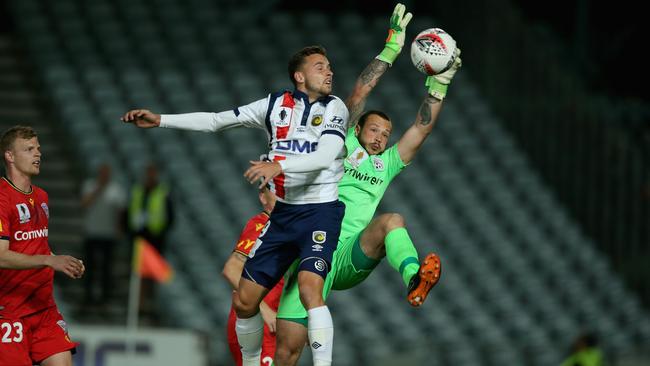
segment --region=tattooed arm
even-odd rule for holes
[[[405,39],[406,28],[412,17],[412,13],[406,12],[406,8],[403,4],[397,3],[390,18],[390,26],[384,49],[363,71],[357,80],[353,91],[346,101],[346,105],[350,113],[349,118],[348,127],[355,127],[365,107],[366,99],[381,77],[398,56],[403,48]]]
[[[346,105],[349,111],[349,123],[348,127],[355,127],[361,114],[363,113],[368,95],[377,84],[382,75],[385,73],[389,66],[389,64],[378,59],[373,59],[370,63],[359,76],[357,80],[354,88],[351,94],[346,101]]]
[[[398,143],[398,151],[403,162],[406,164],[410,163],[430,132],[431,132],[436,121],[442,106],[442,101],[428,94],[420,106],[415,122],[404,134],[400,139]]]
[[[462,61],[460,57],[460,49],[455,49],[455,57],[452,66],[446,71],[437,75],[427,77],[425,84],[428,89],[428,93],[421,106],[418,112],[415,123],[408,129],[400,139],[398,143],[398,151],[403,162],[406,164],[410,163],[428,135],[432,130],[442,107],[442,100],[445,98],[448,87],[455,74],[462,65]]]

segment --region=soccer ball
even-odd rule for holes
[[[446,32],[439,28],[430,28],[421,32],[416,36],[411,45],[411,59],[415,67],[421,72],[429,76],[440,74],[451,67],[455,59],[456,41]]]

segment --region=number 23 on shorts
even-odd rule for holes
[[[31,365],[32,363],[29,356],[29,348],[24,326],[21,321],[8,319],[0,319],[0,365],[15,365],[24,366]]]
[[[14,321],[16,322],[0,322],[0,343],[21,343],[24,337],[23,332],[23,324],[20,322]]]

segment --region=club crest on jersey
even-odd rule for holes
[[[321,125],[323,121],[322,116],[323,115],[316,115],[312,118],[311,125],[313,126],[317,126]]]
[[[19,220],[21,224],[25,223],[30,221],[31,215],[29,209],[27,205],[23,203],[16,204],[16,205],[19,215]]]
[[[326,232],[322,231],[314,231],[312,234],[312,239],[315,243],[320,244],[324,243],[326,240]]]
[[[361,164],[364,161],[368,158],[368,154],[362,147],[358,147],[347,157],[346,161],[355,168],[358,168]]]
[[[379,171],[383,171],[384,169],[384,164],[382,159],[374,155],[372,159],[375,170]]]
[[[290,121],[291,108],[285,107],[281,107],[279,112],[278,115],[278,119],[274,122],[277,127],[286,127],[290,125]]]
[[[46,215],[46,216],[49,220],[49,210],[48,206],[44,201],[42,204],[41,202],[41,207]]]

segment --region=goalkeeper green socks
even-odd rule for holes
[[[406,286],[408,286],[410,280],[418,271],[420,267],[418,258],[418,254],[410,238],[406,229],[404,227],[395,229],[388,233],[385,239],[386,256],[391,266],[400,273]]]

